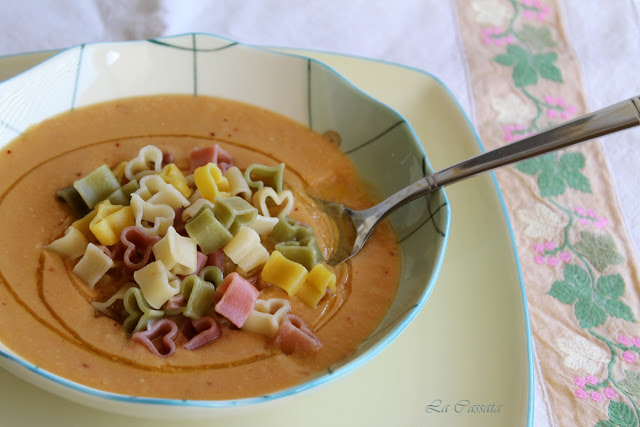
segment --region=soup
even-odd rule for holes
[[[318,210],[311,196],[340,202],[356,208],[369,207],[373,200],[347,157],[341,153],[333,135],[323,137],[284,117],[253,106],[217,98],[172,95],[125,99],[75,110],[43,122],[28,131],[0,152],[0,282],[0,341],[40,368],[82,384],[110,392],[161,398],[221,400],[263,395],[299,384],[349,356],[375,329],[393,301],[399,280],[400,255],[395,236],[389,225],[383,222],[359,255],[331,270],[336,279],[335,286],[314,305],[259,277],[261,266],[251,272],[239,270],[239,276],[253,277],[258,300],[284,299],[290,303],[290,313],[301,319],[321,345],[311,351],[291,351],[276,344],[274,337],[249,331],[228,321],[211,307],[209,315],[219,323],[219,337],[192,351],[184,348],[187,335],[175,337],[176,349],[169,358],[160,347],[160,356],[131,338],[131,331],[123,330],[122,320],[96,309],[95,303],[105,302],[123,283],[102,279],[91,287],[73,272],[76,263],[43,248],[60,238],[76,219],[67,205],[56,198],[56,193],[105,164],[115,170],[117,166],[136,157],[143,148],[152,146],[172,157],[176,168],[189,175],[193,150],[218,146],[241,172],[257,164],[270,169],[284,163],[283,188],[292,193],[296,206],[287,215],[291,223],[310,226],[322,258],[328,259],[336,237],[329,219]],[[225,274],[237,266],[226,257]],[[273,244],[263,237],[261,242],[274,253]],[[276,216],[281,208],[268,204]]]

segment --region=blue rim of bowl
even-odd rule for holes
[[[324,377],[324,381],[314,380],[299,387],[287,389],[281,392],[254,398],[218,401],[201,401],[151,398],[144,398],[111,393],[87,387],[50,373],[36,366],[0,350],[0,356],[10,360],[41,376],[64,386],[100,397],[125,402],[194,407],[217,408],[237,407],[259,403],[263,403],[310,389],[339,377],[346,373],[344,369],[339,369]],[[512,226],[506,211],[503,197],[493,173],[491,173],[495,189],[498,195],[511,240],[514,258],[519,278],[522,298],[526,335],[528,367],[529,394],[528,407],[527,425],[533,424],[534,389],[532,341],[529,315],[521,267],[518,256]],[[439,78],[428,72],[414,67],[382,60],[318,50],[306,49],[296,49],[283,47],[250,45],[243,43],[245,46],[270,51],[277,48],[279,53],[297,56],[305,56],[285,51],[302,50],[354,58],[369,61],[382,63],[417,72],[430,77],[446,90],[457,106],[472,132],[478,146],[484,152],[484,147],[471,121],[452,92]],[[382,344],[386,345],[394,339],[417,314],[428,298],[442,266],[443,256],[440,257],[435,269],[435,274],[420,302],[405,319],[394,329],[395,333],[388,336],[386,340],[372,347],[368,352],[349,363],[349,371],[363,364],[379,353],[383,349],[378,346]],[[207,33],[193,33],[207,36],[211,36],[230,41],[235,41],[226,37]],[[42,63],[69,49],[65,49],[54,54],[38,64]],[[30,52],[23,54],[9,55],[5,57],[14,57],[43,52]],[[448,237],[450,222],[450,215],[448,215],[446,233]],[[161,38],[165,39],[183,36],[188,34],[180,34]],[[142,40],[127,42],[106,42],[102,43],[134,43]],[[341,77],[343,76],[331,67],[323,63]],[[428,167],[432,169],[427,156],[425,160]],[[442,254],[446,249],[447,240],[445,240]],[[414,131],[407,122],[411,131]],[[365,355],[366,359],[360,361]]]

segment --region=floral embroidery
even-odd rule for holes
[[[533,239],[541,239],[550,240],[557,236],[558,232],[566,225],[567,221],[559,214],[555,212],[544,204],[538,202],[531,210],[519,210],[516,214],[519,220],[527,224],[524,234]]]
[[[487,24],[496,26],[504,24],[510,17],[510,12],[508,7],[500,0],[474,0],[472,3],[472,7],[476,13],[475,17],[476,21],[482,24]]]
[[[601,369],[601,365],[609,361],[606,352],[587,339],[579,335],[575,335],[570,338],[558,338],[555,343],[559,349],[567,355],[564,360],[564,364],[571,369],[578,371],[583,370],[592,375]],[[584,384],[580,385],[576,383],[579,387],[584,387]]]
[[[535,116],[535,111],[521,99],[514,94],[510,94],[503,98],[491,98],[491,105],[498,115],[496,119],[498,122],[505,123],[521,123],[529,121]]]

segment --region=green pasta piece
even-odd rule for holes
[[[222,283],[223,279],[223,273],[218,267],[214,266],[205,266],[200,272],[198,276],[204,281],[211,283],[216,288]]]
[[[241,226],[249,224],[254,221],[258,214],[258,210],[252,205],[242,198],[233,195],[232,197],[216,198],[214,202],[213,212],[217,220],[234,235],[236,234]]]
[[[279,220],[272,231],[269,237],[275,242],[301,241],[308,237],[313,237],[313,229],[300,223],[289,217],[286,217]]]
[[[56,195],[58,199],[66,203],[70,208],[75,218],[81,218],[91,211],[78,192],[73,186],[69,186],[56,192]]]
[[[194,240],[204,254],[208,254],[213,252],[227,244],[232,239],[232,235],[216,218],[210,206],[203,206],[185,225],[185,229],[190,237]]]
[[[136,287],[132,287],[124,295],[123,300],[124,308],[129,314],[123,323],[123,327],[127,333],[132,334],[146,329],[149,322],[157,320],[164,316],[164,311],[153,309],[146,301],[140,289]]]
[[[199,276],[193,275],[189,275],[181,281],[181,291],[187,303],[183,315],[195,320],[208,314],[214,301],[215,287],[210,283],[201,279]]]
[[[131,194],[138,190],[140,186],[137,180],[133,179],[125,184],[120,188],[113,192],[107,199],[114,205],[126,206],[130,205]]]
[[[295,241],[288,242],[282,242],[275,245],[275,250],[279,251],[285,258],[298,263],[302,265],[309,271],[316,265],[318,264],[318,259],[317,254],[313,247],[303,245]]]
[[[285,166],[284,162],[271,167],[259,164],[251,164],[245,171],[245,178],[249,186],[258,190],[262,189],[266,185],[275,189],[276,193],[282,191],[283,185],[283,174]]]
[[[96,205],[110,196],[114,192],[120,188],[120,183],[106,164],[99,167],[84,177],[74,182],[73,187],[77,190],[81,197],[90,209],[93,209]]]

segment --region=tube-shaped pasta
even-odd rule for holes
[[[189,275],[182,280],[181,285],[181,292],[187,302],[183,315],[192,319],[196,319],[208,315],[211,308],[214,302],[215,287],[210,283],[203,280],[198,276],[194,275]]]
[[[262,246],[259,235],[249,227],[243,226],[233,238],[223,249],[226,255],[240,268],[246,272],[249,272],[266,263],[269,256],[268,251]]]
[[[94,244],[89,243],[84,254],[73,269],[73,273],[86,282],[92,289],[108,270],[114,266],[113,260]]]
[[[198,213],[185,224],[185,229],[190,237],[194,240],[204,254],[208,254],[213,252],[227,244],[233,237],[231,233],[217,220],[211,208],[207,206],[203,206]]]
[[[156,310],[151,307],[145,299],[140,289],[134,286],[128,289],[124,295],[123,300],[124,307],[128,314],[127,318],[123,321],[123,328],[127,333],[132,334],[141,331],[146,330],[149,323],[158,320],[164,316],[164,312],[160,310]]]
[[[87,205],[78,192],[73,186],[69,186],[56,192],[56,195],[58,199],[66,203],[70,208],[75,218],[81,218],[87,214],[90,210]]]
[[[256,208],[242,198],[235,196],[222,198],[216,198],[214,203],[213,212],[219,222],[233,234],[236,235],[240,227],[251,224],[255,219],[258,213]]]
[[[185,177],[178,167],[175,164],[171,163],[163,167],[160,176],[166,183],[171,185],[182,194],[185,198],[189,198],[193,192],[189,186]]]
[[[287,259],[278,250],[272,252],[261,273],[262,279],[285,290],[290,297],[295,295],[304,284],[309,273],[306,268],[302,265]]]
[[[134,280],[139,286],[146,300],[152,308],[159,309],[171,297],[179,293],[180,289],[180,280],[170,273],[161,261],[156,261],[147,265],[134,273]]]
[[[228,179],[229,185],[229,192],[231,196],[239,196],[246,200],[250,200],[252,192],[248,185],[243,173],[238,167],[232,166],[224,172],[224,177]]]
[[[155,205],[145,201],[138,195],[134,193],[131,199],[131,207],[133,210],[135,221],[135,225],[144,229],[149,235],[164,236],[171,225],[172,225],[175,218],[175,211],[170,206],[164,205]],[[152,227],[147,226],[148,223],[153,224]]]
[[[268,199],[271,199],[276,206],[281,206],[280,211],[275,216],[279,218],[284,218],[293,210],[294,204],[294,197],[291,191],[285,190],[276,193],[274,189],[270,187],[264,187],[256,192],[253,197],[253,203],[259,210],[261,215],[265,217],[272,217],[271,213],[268,206]]]
[[[291,306],[288,300],[281,298],[272,298],[266,301],[260,299],[256,300],[254,308],[242,327],[242,329],[251,332],[269,337],[273,337],[277,334],[281,321],[291,310]]]
[[[127,227],[134,225],[135,219],[132,208],[128,206],[111,205],[108,199],[98,204],[96,215],[89,225],[90,230],[101,244],[109,247],[119,241],[122,231]]]
[[[98,203],[106,199],[115,191],[120,188],[119,182],[108,166],[104,164],[93,171],[84,177],[74,182],[73,186],[87,205],[89,209],[93,209]]]
[[[207,165],[197,168],[194,172],[194,179],[196,186],[202,197],[212,202],[219,196],[225,197],[228,196],[229,186],[228,180],[223,176],[221,171],[217,165],[213,163],[208,163]]]
[[[160,173],[162,169],[163,154],[160,149],[152,145],[148,145],[140,149],[138,155],[127,163],[125,167],[125,177],[130,180],[135,179],[140,180],[143,176]]]
[[[179,235],[173,226],[170,226],[164,237],[154,244],[152,250],[156,260],[162,261],[165,267],[173,274],[187,275],[195,272],[197,267],[197,249],[196,244],[192,239]]]
[[[283,191],[283,174],[285,166],[284,162],[272,167],[259,164],[252,164],[246,169],[244,175],[247,182],[250,187],[258,189],[262,189],[265,185],[271,187],[277,192]]]
[[[68,227],[65,231],[64,236],[52,242],[48,245],[44,247],[44,249],[58,254],[67,259],[73,260],[81,256],[85,253],[88,243],[86,237],[77,229],[73,227]]]
[[[326,293],[327,288],[331,289],[335,292],[336,278],[335,274],[322,264],[317,264],[310,272],[303,286],[296,292],[296,297],[303,301],[308,306],[315,308],[319,302]]]

